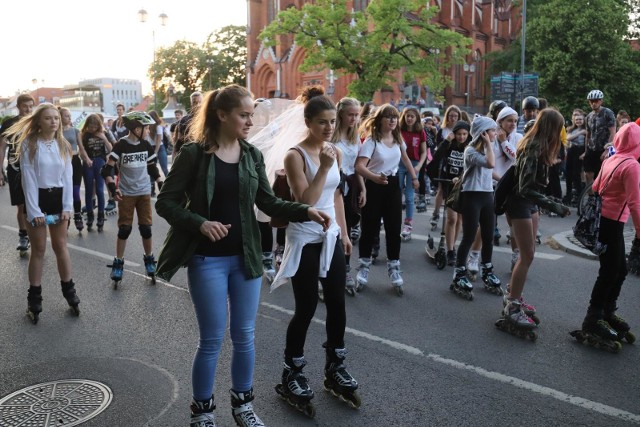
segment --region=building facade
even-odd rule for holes
[[[130,79],[110,78],[105,77],[85,80],[79,82],[80,87],[94,86],[98,88],[100,92],[102,113],[106,115],[116,115],[116,104],[123,104],[126,110],[141,103],[143,98],[141,84],[139,80]]]
[[[469,111],[485,111],[490,101],[490,86],[484,54],[503,49],[517,37],[521,29],[520,11],[512,7],[510,1],[494,0],[426,0],[432,5],[438,6],[440,10],[434,19],[434,25],[455,31],[471,39],[470,52],[466,59],[466,64],[455,65],[449,71],[453,84],[441,93],[435,94],[417,82],[405,82],[400,71],[398,75],[397,84],[389,90],[376,93],[374,101],[379,103],[403,100],[413,101],[424,99],[427,107],[440,106],[438,99],[443,100],[445,105],[453,104],[466,107]],[[247,85],[256,97],[274,97],[295,98],[304,86],[321,83],[335,100],[347,95],[347,85],[356,78],[352,75],[338,76],[328,69],[321,72],[302,73],[298,70],[304,59],[305,50],[296,46],[291,35],[280,36],[275,47],[266,47],[258,38],[260,33],[276,16],[278,12],[286,7],[300,7],[309,0],[247,0],[248,22],[248,52]],[[347,9],[362,10],[368,6],[370,0],[353,0],[347,3]]]

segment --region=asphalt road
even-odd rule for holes
[[[542,323],[535,343],[503,333],[493,326],[501,308],[501,299],[476,285],[474,301],[466,301],[450,293],[451,267],[441,271],[425,259],[424,248],[429,213],[416,215],[413,240],[403,245],[401,256],[406,295],[398,297],[389,284],[383,261],[372,267],[369,287],[354,298],[347,297],[347,367],[360,384],[361,408],[355,411],[322,390],[323,349],[325,309],[319,306],[306,343],[307,375],[316,393],[317,416],[312,421],[280,400],[273,388],[280,378],[286,326],[293,310],[293,296],[287,285],[271,293],[263,287],[256,332],[255,410],[268,426],[456,426],[531,425],[613,426],[640,423],[639,369],[640,353],[638,345],[627,345],[616,355],[576,343],[567,333],[581,324],[599,263],[570,255],[542,244],[531,271],[525,292],[528,301],[537,306]],[[135,228],[127,247],[124,281],[118,290],[111,289],[107,265],[113,257],[116,234],[115,218],[110,216],[102,234],[70,231],[69,242],[81,308],[80,318],[72,317],[60,293],[54,258],[49,246],[46,254],[43,311],[37,326],[26,318],[27,260],[19,258],[14,246],[18,243],[14,208],[10,207],[7,188],[0,189],[1,292],[0,305],[0,398],[30,385],[56,380],[85,379],[104,383],[114,394],[105,411],[82,425],[91,426],[188,426],[191,363],[197,342],[197,329],[183,270],[169,284],[160,281],[153,287],[143,275],[141,242]],[[230,344],[227,338],[220,361],[216,383],[217,425],[234,426],[227,389],[230,385]],[[640,325],[640,280],[630,276],[621,293],[619,313],[633,326]],[[543,218],[543,239],[571,227],[576,218]],[[507,283],[510,255],[503,242],[494,255],[497,276]],[[168,224],[156,217],[154,228],[155,248],[159,248]],[[16,416],[0,409],[0,427],[17,425]]]

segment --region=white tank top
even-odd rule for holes
[[[339,141],[334,144],[342,151],[342,162],[341,167],[343,172],[347,175],[351,175],[355,173],[355,163],[358,155],[359,149],[359,143],[351,144],[346,141]]]

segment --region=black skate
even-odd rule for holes
[[[214,398],[213,394],[209,400],[200,401],[193,399],[190,406],[191,412],[190,423],[190,427],[215,427],[215,418],[214,411],[217,407],[214,403]]]
[[[353,245],[355,245],[358,241],[360,237],[361,232],[359,224],[355,224],[351,229],[350,232],[350,238]]]
[[[626,340],[629,344],[633,344],[636,340],[635,335],[631,332],[628,323],[622,318],[614,313],[606,315],[604,320],[610,325],[612,329],[616,331],[619,341]]]
[[[457,295],[462,297],[470,301],[474,300],[473,299],[473,286],[467,277],[467,272],[466,267],[456,267],[454,270],[454,277],[453,281],[450,286],[450,290]]]
[[[276,392],[280,395],[282,399],[299,411],[303,413],[310,418],[314,418],[316,411],[314,406],[311,402],[314,396],[314,392],[310,388],[308,384],[308,379],[303,375],[302,370],[306,363],[303,357],[285,360],[281,384],[277,384],[275,387]]]
[[[94,212],[93,211],[89,211],[87,212],[86,223],[87,231],[91,232],[92,231],[93,231],[94,216]]]
[[[108,215],[113,215],[117,214],[117,210],[116,203],[114,199],[109,199],[106,205],[105,206],[105,214]]]
[[[122,281],[124,264],[124,259],[120,259],[115,257],[112,263],[106,266],[112,269],[110,277],[111,278],[114,289],[117,289],[120,282]]]
[[[606,321],[602,320],[585,319],[581,330],[577,330],[570,332],[570,335],[576,339],[580,343],[585,343],[590,346],[608,351],[615,354],[619,352],[622,347],[622,345],[617,334]]]
[[[276,269],[273,262],[273,252],[262,252],[263,273],[265,278],[268,284],[272,283],[275,277],[276,273]]]
[[[19,253],[20,257],[26,257],[30,248],[30,243],[28,235],[26,231],[27,230],[20,230],[19,233],[19,243],[16,249]]]
[[[327,363],[325,367],[324,389],[336,397],[345,402],[353,408],[359,408],[361,405],[361,399],[357,392],[358,384],[356,380],[348,373],[344,365],[344,359],[347,352],[345,348],[337,349],[333,349],[327,348]]]
[[[74,224],[78,232],[81,232],[84,228],[84,222],[81,213],[75,213],[74,216]]]
[[[502,312],[502,317],[495,322],[495,326],[499,329],[503,331],[522,338],[528,338],[532,341],[536,341],[538,336],[536,331],[537,325],[522,309],[522,306],[519,300],[512,299],[508,301]]]
[[[380,238],[378,235],[374,240],[374,242],[372,246],[371,259],[371,264],[374,265],[379,255],[380,247]]]
[[[97,230],[100,234],[103,231],[105,219],[105,212],[98,212],[98,215],[96,223]]]
[[[485,289],[489,292],[499,296],[502,296],[504,293],[501,287],[501,282],[498,278],[493,272],[493,266],[490,262],[486,264],[481,264],[482,272],[482,281],[483,279]]]
[[[423,213],[427,211],[427,203],[426,198],[424,195],[420,195],[416,204],[416,211],[419,213]]]
[[[149,278],[151,282],[151,284],[155,285],[156,283],[156,262],[153,254],[149,255],[144,255],[143,258],[145,266],[146,273]]]
[[[493,242],[494,246],[499,246],[500,242],[501,235],[498,228],[496,227],[494,230]]]
[[[255,413],[253,407],[252,402],[254,399],[253,388],[246,392],[237,392],[233,390],[230,390],[231,398],[232,414],[237,425],[241,427],[265,427],[264,423],[261,420]]]
[[[28,303],[27,314],[30,318],[33,324],[37,324],[39,319],[39,315],[42,311],[42,304],[41,287],[30,286],[28,290],[28,295],[27,299]]]
[[[71,279],[69,282],[65,282],[61,281],[61,287],[62,293],[64,297],[67,301],[72,311],[75,316],[79,316],[80,312],[78,305],[79,305],[80,301],[76,293],[75,287],[75,283]]]

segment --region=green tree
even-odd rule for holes
[[[244,86],[246,83],[246,73],[245,73],[247,57],[246,27],[238,26],[228,26],[210,34],[204,46],[207,54],[206,65],[208,74],[204,76],[203,86],[208,89],[212,89],[233,83]]]
[[[575,107],[586,107],[586,95],[590,89],[597,88],[605,92],[605,104],[614,110],[623,109],[637,114],[640,110],[640,86],[634,83],[640,80],[640,53],[633,51],[626,39],[629,29],[629,19],[628,8],[618,0],[590,0],[581,8],[563,0],[548,0],[540,6],[528,26],[527,51],[531,53],[534,70],[540,73],[540,93],[548,97],[551,104],[557,106],[566,116]]]
[[[322,70],[328,68],[343,74],[354,74],[358,77],[348,87],[350,95],[362,99],[371,99],[375,91],[391,84],[397,79],[396,73],[402,69],[405,81],[418,80],[437,93],[450,83],[450,78],[441,72],[456,63],[461,63],[469,52],[470,40],[453,31],[440,28],[431,22],[438,10],[434,7],[426,7],[423,0],[372,0],[366,10],[361,12],[348,12],[345,0],[318,0],[312,3],[307,3],[300,9],[290,8],[280,11],[276,19],[263,30],[260,37],[267,45],[274,46],[279,35],[293,35],[296,45],[307,50],[301,71]]]

